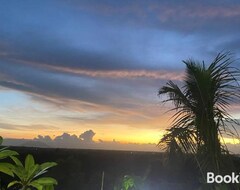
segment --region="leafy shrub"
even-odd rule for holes
[[[53,178],[49,177],[38,177],[40,176],[48,171],[48,169],[52,167],[58,165],[54,162],[46,162],[42,164],[35,164],[35,161],[32,155],[30,155],[30,154],[26,156],[24,166],[19,159],[15,157],[11,157],[15,164],[16,165],[12,165],[10,169],[11,169],[14,174],[14,176],[18,178],[18,179],[13,181],[8,184],[8,188],[16,185],[20,186],[22,190],[30,189],[35,188],[38,190],[49,190],[54,189],[54,185],[57,185],[57,181]]]
[[[113,190],[140,190],[142,185],[143,185],[143,180],[142,178],[137,176],[125,175],[122,179],[120,183],[121,184],[119,184],[113,188],[115,189]]]

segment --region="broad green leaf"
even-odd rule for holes
[[[47,172],[47,170],[44,170],[39,172],[33,177],[33,179]]]
[[[4,147],[0,149],[0,152],[4,150],[8,149],[8,147]]]
[[[42,170],[33,177],[34,178],[35,178],[47,172],[47,168],[48,169],[57,165],[57,163],[53,162],[48,162],[44,163],[40,165],[40,170]]]
[[[57,163],[53,162],[46,162],[40,165],[41,170],[45,170],[48,169],[57,165]]]
[[[49,177],[44,177],[40,178],[34,181],[42,185],[54,185],[52,184],[57,185],[57,181],[53,178]]]
[[[9,150],[4,149],[6,150],[2,150],[0,153],[0,159],[3,159],[11,156],[15,156],[19,154],[15,151]]]
[[[14,175],[12,171],[12,168],[15,167],[11,164],[7,163],[0,163],[0,172],[4,173],[13,177],[14,177]]]
[[[38,190],[43,190],[43,185],[40,184],[36,181],[31,181],[33,182],[29,183],[29,186],[31,186],[37,189]]]
[[[28,181],[30,179],[33,179],[35,175],[39,172],[40,166],[37,164],[36,164],[30,168],[29,169],[27,172],[28,172],[27,177]]]
[[[16,184],[21,184],[21,182],[19,181],[13,181],[9,183],[7,187],[8,188],[15,185]]]
[[[23,167],[23,165],[19,159],[14,156],[10,156],[10,158],[14,161],[17,166],[19,166]]]
[[[15,166],[12,171],[13,171],[14,174],[22,181],[26,181],[27,172],[26,171],[24,167],[22,166]]]
[[[32,155],[28,154],[25,160],[25,168],[27,172],[31,167],[35,165],[35,163],[34,159]]]
[[[43,189],[46,190],[54,190],[54,186],[52,185],[46,185],[46,187],[45,185]]]

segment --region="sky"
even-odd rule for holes
[[[161,100],[157,95],[158,90],[170,79],[179,84],[184,76],[184,65],[181,61],[191,58],[209,63],[220,51],[231,51],[236,59],[240,57],[240,2],[236,0],[205,0],[201,1],[147,0],[132,1],[92,0],[49,0],[33,1],[29,0],[21,1],[17,0],[7,1],[2,0],[0,8],[0,133],[4,138],[31,139],[50,137],[52,140],[62,136],[77,138],[82,141],[81,135],[92,130],[90,141],[103,143],[103,148],[111,145],[116,142],[125,147],[138,144],[140,148],[147,144],[157,144],[165,129],[170,126],[170,114],[165,112],[172,106],[161,104]],[[236,119],[240,119],[240,105],[234,104],[230,112]],[[240,67],[236,61],[235,67]]]

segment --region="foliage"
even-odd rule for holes
[[[5,159],[9,157],[13,157],[18,155],[18,153],[16,151],[8,150],[7,147],[3,147],[5,148],[1,148],[0,151],[0,160]],[[13,177],[14,175],[10,168],[12,167],[12,164],[5,162],[1,162],[0,165],[0,172],[4,173]],[[0,146],[2,143],[3,139],[0,135]]]
[[[57,181],[53,178],[49,177],[39,177],[48,171],[48,169],[52,167],[58,165],[54,162],[48,162],[41,164],[35,164],[35,161],[32,155],[27,155],[25,159],[25,161],[24,166],[19,159],[15,157],[11,157],[15,164],[11,166],[11,169],[14,175],[17,179],[13,181],[8,184],[8,188],[13,186],[16,185],[20,186],[22,190],[31,189],[31,188],[35,188],[38,190],[50,190],[54,189],[54,185],[57,185]]]
[[[121,181],[120,184],[114,187],[114,190],[140,190],[140,189],[143,184],[143,179],[137,176],[125,175]]]
[[[234,138],[238,138],[237,130],[234,128],[239,124],[237,120],[234,120],[228,112],[228,109],[231,104],[239,100],[240,96],[240,90],[238,82],[240,74],[239,70],[232,66],[233,61],[230,53],[219,53],[210,65],[206,67],[204,62],[200,63],[193,60],[183,61],[186,66],[186,74],[182,88],[172,81],[169,82],[159,90],[159,95],[166,95],[167,99],[162,102],[173,102],[174,108],[170,111],[175,111],[173,118],[173,122],[171,127],[159,142],[159,145],[170,153],[170,155],[189,153],[195,155],[198,165],[202,172],[213,170],[216,173],[220,173],[222,167],[224,167],[223,158],[223,154],[227,155],[229,153],[223,138],[225,136],[230,136]]]

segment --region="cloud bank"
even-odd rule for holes
[[[140,151],[160,151],[156,144],[146,143],[147,144],[133,143],[121,143],[117,141],[114,139],[111,141],[104,141],[100,139],[97,142],[93,140],[93,138],[96,133],[92,130],[87,130],[78,136],[74,134],[72,135],[68,133],[64,133],[52,139],[50,136],[46,135],[47,136],[38,135],[36,138],[32,139],[4,139],[3,144],[3,145],[8,146],[20,146],[31,147],[52,148],[65,148],[86,149],[94,149],[115,150],[119,150]]]

